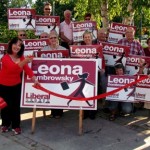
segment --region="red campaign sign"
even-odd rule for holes
[[[110,31],[115,32],[122,34],[125,34],[127,28],[129,27],[133,27],[135,30],[136,32],[136,27],[134,26],[127,25],[119,23],[117,23],[113,22],[112,24],[111,22]]]
[[[119,63],[123,63],[125,67],[126,60],[126,56],[127,57],[129,53],[130,47],[117,44],[105,43],[107,42],[103,43],[105,42],[102,43],[103,47],[103,51],[105,62],[106,65],[110,66],[114,66],[114,64]]]
[[[97,25],[95,21],[86,21],[82,22],[74,22],[72,23],[73,37],[73,41],[75,42],[79,42],[83,41],[83,33],[86,31],[90,31],[92,33],[93,39],[97,39]]]
[[[146,78],[148,79],[145,79],[137,83],[135,93],[135,99],[138,100],[148,102],[150,102],[150,91],[149,93],[150,85],[150,78]],[[146,77],[146,75],[144,76],[145,75],[142,75],[138,76],[138,79],[142,77]]]
[[[103,58],[102,46],[100,45],[71,45],[70,48],[70,52],[71,58]]]
[[[61,59],[38,58],[34,58],[33,62],[32,63],[32,69],[37,78],[42,86],[51,91],[54,92],[64,95],[72,97],[86,98],[87,97],[96,96],[97,94],[97,61],[88,59],[89,60],[73,59]],[[87,109],[92,110],[97,108],[97,103],[95,100],[91,100],[87,102],[83,102],[75,101],[71,99],[62,98],[58,98],[58,97],[47,93],[43,91],[40,91],[34,88],[33,85],[32,81],[26,76],[24,76],[22,86],[21,107],[27,107],[34,108],[32,107],[43,108],[53,108],[74,109]]]
[[[39,51],[35,52],[35,56],[37,57],[44,58],[68,58],[69,56],[69,51],[67,50],[49,50],[45,51]]]
[[[15,8],[9,8],[7,14],[8,12],[8,26],[9,30],[35,30],[35,17],[36,13],[35,9],[31,9]]]
[[[135,81],[137,77],[136,76],[120,75],[122,76],[114,75],[110,75],[112,76],[108,76],[107,92],[109,92],[113,90],[117,89],[130,83],[135,82]],[[113,94],[106,97],[106,100],[117,101],[134,101],[134,95],[136,86],[134,84],[133,86],[125,88],[118,92]]]
[[[23,42],[25,47],[25,51],[35,50],[39,50],[45,46],[49,44],[49,40],[47,39],[24,39]]]
[[[142,56],[134,55],[130,55],[127,57],[126,64],[126,74],[133,75],[137,75],[139,71],[139,67],[140,61],[142,61],[144,66],[144,68],[143,73],[146,74],[148,73],[150,66],[150,57]]]
[[[38,35],[39,35],[44,32],[50,33],[51,30],[56,30],[56,31],[59,35],[60,21],[60,17],[58,16],[46,16],[36,15],[36,30],[35,34]]]

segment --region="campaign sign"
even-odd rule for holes
[[[79,42],[83,41],[83,33],[86,31],[90,31],[92,34],[93,38],[94,39],[92,40],[97,39],[97,26],[95,21],[84,21],[82,22],[74,22],[72,23],[73,35],[73,42]]]
[[[37,77],[41,85],[42,86],[48,90],[59,94],[71,97],[83,98],[84,97],[92,97],[97,95],[97,61],[94,59],[83,60],[79,59],[60,59],[40,58],[34,58],[32,64],[32,69]],[[40,108],[73,109],[78,109],[93,110],[97,109],[97,101],[95,100],[85,101],[81,101],[73,100],[70,98],[66,99],[61,97],[58,97],[53,95],[34,88],[33,86],[32,88],[33,82],[26,76],[24,76],[22,86],[21,107],[26,107],[31,108],[35,107]]]
[[[70,57],[73,58],[94,58],[98,60],[98,68],[101,69],[102,67],[103,52],[102,51],[102,45],[71,45],[70,48]]]
[[[117,44],[119,40],[121,40],[123,38],[123,34],[119,33],[111,32],[110,30],[108,37],[108,42],[112,43],[116,43]]]
[[[46,16],[36,15],[36,30],[35,35],[39,35],[44,32],[50,33],[51,30],[56,30],[56,31],[59,35],[60,21],[60,17],[58,16]]]
[[[141,101],[150,102],[150,78],[148,78],[146,79],[141,81],[137,83],[135,93],[135,99]],[[138,80],[140,77],[144,77],[144,75],[140,75],[139,77],[138,75]]]
[[[33,52],[36,51],[40,50],[45,46],[49,44],[49,40],[47,39],[24,39],[23,41],[25,48],[25,55],[33,55]]]
[[[150,66],[150,57],[141,56],[135,55],[130,55],[127,57],[126,64],[126,74],[131,75],[137,75],[139,71],[139,65],[140,61],[144,61],[146,63],[142,64],[144,65],[143,73],[141,74],[147,74],[149,70]]]
[[[117,44],[106,43],[104,42],[102,43],[103,47],[103,51],[105,62],[106,65],[109,66],[113,66],[117,63],[121,63],[125,66],[126,61],[126,57],[127,57],[129,53],[129,49],[130,47]]]
[[[31,9],[15,8],[9,8],[8,11],[8,26],[9,30],[35,30],[35,16],[36,12],[35,9]]]
[[[135,81],[136,77],[134,76],[130,76],[124,75],[120,76],[116,75],[110,75],[112,76],[108,76],[107,92],[109,92],[125,85]],[[106,97],[106,100],[115,101],[133,102],[134,101],[135,89],[136,88],[134,84],[133,86],[126,88],[120,91]]]
[[[125,34],[126,30],[128,27],[133,27],[136,31],[136,27],[134,26],[127,25],[119,23],[112,22],[110,28],[110,32],[120,33],[121,34]]]
[[[68,58],[69,56],[69,51],[67,50],[48,50],[46,51],[36,51],[35,54],[36,57],[45,58]]]
[[[128,27],[133,27],[136,31],[136,27],[134,26],[127,25],[119,23],[117,23],[113,22],[112,24],[111,22],[110,31],[108,37],[108,42],[113,43],[118,43],[118,41],[122,39],[124,37],[126,30]]]
[[[8,45],[7,43],[0,43],[0,60],[4,54],[4,51],[7,49]]]

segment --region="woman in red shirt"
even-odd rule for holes
[[[17,37],[15,37],[8,43],[8,47],[7,52],[2,58],[1,61],[2,67],[0,71],[0,97],[1,97],[6,101],[7,105],[6,107],[1,110],[1,115],[2,121],[1,132],[6,132],[10,130],[11,127],[13,132],[14,130],[14,134],[19,134],[21,133],[20,122],[20,107],[21,87],[21,74],[23,70],[24,70],[26,74],[30,77],[35,84],[39,84],[39,83],[34,75],[32,70],[29,68],[27,64],[31,62],[33,58],[31,57],[26,57],[26,59],[23,55],[24,51],[24,46],[22,40]]]

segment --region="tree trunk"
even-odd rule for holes
[[[109,26],[108,12],[108,0],[103,0],[100,8],[102,20],[102,25],[103,27],[108,28]]]
[[[134,25],[134,21],[133,20],[135,12],[135,11],[132,5],[134,0],[129,0],[129,5],[128,3],[127,11],[129,14],[129,16],[125,17],[123,20],[123,24],[132,25]]]

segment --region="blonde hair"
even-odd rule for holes
[[[58,35],[56,31],[57,30],[51,30],[49,34],[49,38],[50,37],[53,35],[55,35],[58,39]]]
[[[86,34],[90,34],[91,38],[93,38],[92,33],[90,31],[86,30],[83,34],[83,39]]]
[[[65,16],[67,12],[68,13],[72,14],[73,13],[69,10],[65,10],[64,12],[64,16]]]

